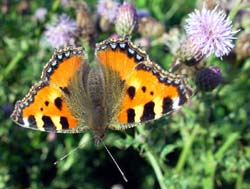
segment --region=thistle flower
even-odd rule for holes
[[[139,20],[139,32],[143,37],[152,38],[157,38],[164,34],[165,30],[164,26],[158,21],[152,17],[150,16],[144,16],[146,17],[141,17]]]
[[[42,7],[43,8],[39,8],[35,11],[34,16],[35,20],[40,21],[44,21],[45,17],[47,13],[47,9]]]
[[[228,55],[234,46],[231,40],[235,39],[234,34],[238,32],[238,31],[233,32],[232,29],[231,21],[227,20],[225,12],[222,10],[218,10],[218,6],[211,10],[207,10],[204,6],[201,11],[197,10],[189,14],[189,16],[186,20],[185,30],[186,30],[188,38],[192,40],[194,46],[200,48],[200,50],[204,56],[208,56],[214,53],[216,57],[220,57],[220,58],[224,55]]]
[[[74,38],[76,35],[79,29],[75,21],[70,19],[67,15],[63,14],[64,15],[59,16],[58,20],[53,24],[46,27],[46,30],[44,34],[51,46],[57,48],[68,45],[73,45],[75,44],[75,40]]]
[[[97,13],[101,16],[108,20],[108,21],[112,23],[113,22],[114,22],[116,15],[117,9],[118,11],[119,3],[117,1],[109,0],[99,0],[98,2],[97,9]]]
[[[221,72],[219,67],[211,67],[209,68],[204,68],[197,72],[196,77],[196,83],[199,89],[203,91],[211,91],[217,87],[222,81],[222,77]]]
[[[3,115],[10,116],[13,111],[14,108],[12,104],[8,103],[6,103],[2,105],[1,106],[0,110],[5,114]]]
[[[133,4],[126,2],[125,2],[118,8],[117,13],[115,24],[116,31],[119,35],[124,36],[129,35],[137,29],[138,25],[138,20],[136,12],[136,10],[133,5]]]
[[[75,8],[76,14],[76,22],[79,28],[79,37],[90,43],[94,42],[94,38],[96,38],[95,25],[91,17],[91,13],[89,12],[89,8],[85,1],[81,2],[73,2],[72,1],[71,6]],[[92,45],[91,43],[90,45]]]

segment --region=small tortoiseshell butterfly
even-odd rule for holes
[[[70,47],[57,50],[44,68],[42,73],[41,80],[31,88],[25,98],[17,102],[11,117],[15,122],[23,127],[44,131],[62,133],[79,133],[91,130],[97,143],[103,138],[107,129],[122,130],[135,126],[137,124],[157,119],[175,110],[181,106],[189,99],[192,94],[191,90],[183,76],[165,72],[157,65],[153,63],[145,52],[131,43],[129,39],[110,39],[97,44],[95,53],[96,57],[95,63],[91,64],[87,63],[87,57],[84,49],[80,47],[76,48]]]

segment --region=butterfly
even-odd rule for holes
[[[127,38],[120,38],[116,39],[108,39],[96,44],[95,53],[95,60],[89,64],[85,50],[81,47],[68,47],[59,49],[55,51],[52,57],[43,69],[40,81],[33,86],[25,97],[21,100],[17,101],[11,117],[16,123],[23,127],[49,132],[66,133],[81,133],[90,130],[93,134],[96,143],[100,142],[108,129],[119,130],[124,130],[142,123],[157,119],[181,107],[192,95],[192,91],[183,75],[178,75],[171,73],[165,71],[156,64],[152,62],[146,52],[136,46]]]

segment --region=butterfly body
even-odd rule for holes
[[[105,131],[107,130],[108,126],[112,124],[112,118],[116,116],[115,114],[119,114],[115,110],[119,100],[120,99],[116,97],[121,95],[125,89],[124,84],[118,77],[118,75],[107,69],[97,63],[96,65],[91,67],[87,64],[82,67],[75,75],[69,83],[68,88],[69,93],[64,95],[64,99],[67,103],[72,112],[78,119],[78,120],[82,120],[79,126],[82,125],[87,125],[88,129],[91,130],[96,140],[103,138]]]
[[[44,69],[41,77],[41,81],[34,85],[24,99],[17,101],[14,112],[11,117],[15,122],[24,127],[45,131],[67,133],[74,133],[85,132],[86,129],[91,130],[97,142],[103,138],[107,129],[123,130],[134,126],[139,123],[155,120],[175,110],[183,105],[191,96],[192,92],[186,81],[184,76],[172,74],[164,71],[150,60],[145,52],[135,46],[127,39],[110,39],[97,44],[96,51],[96,60],[92,63],[88,63],[85,52],[82,48],[66,48],[57,50]]]

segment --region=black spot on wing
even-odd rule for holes
[[[142,90],[145,94],[146,90],[146,87],[144,86],[143,85]]]
[[[45,131],[55,131],[56,129],[56,128],[53,122],[49,116],[42,116],[42,119],[44,123],[43,128],[44,126]]]
[[[164,114],[168,112],[172,111],[172,107],[173,103],[172,99],[168,97],[165,97],[163,100],[163,106],[162,104],[163,110],[162,114],[163,113]]]
[[[45,101],[45,105],[48,106],[49,104],[49,102],[47,101]]]
[[[142,120],[140,121],[145,121],[154,119],[155,118],[155,114],[154,109],[155,103],[151,101],[149,102],[144,105],[143,114],[140,119]]]
[[[60,124],[62,125],[62,129],[68,129],[69,127],[68,119],[66,117],[62,116],[61,118],[60,116]]]
[[[135,122],[134,118],[135,120],[135,110],[131,108],[127,110],[128,122],[129,123],[134,123]]]
[[[130,99],[133,99],[135,95],[135,92],[136,90],[134,86],[130,86],[127,90],[128,96],[129,94]]]
[[[54,101],[55,106],[60,110],[62,110],[62,101],[61,97],[57,97]]]
[[[31,114],[28,118],[28,121],[30,125],[30,127],[37,128],[37,125],[35,117],[32,115]]]

